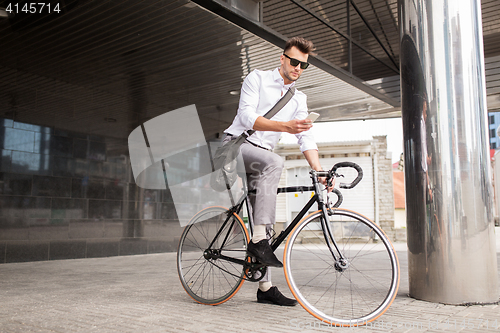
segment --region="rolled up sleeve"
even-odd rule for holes
[[[300,147],[300,151],[302,152],[313,149],[318,150],[318,148],[311,130],[309,130],[296,134],[295,134],[298,140],[298,143]],[[296,115],[296,119],[300,119],[300,120],[304,119],[308,116],[307,101],[307,96],[303,95]]]

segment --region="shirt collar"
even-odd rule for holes
[[[279,67],[273,71],[273,79],[276,81],[280,82],[284,87],[289,88],[295,85],[295,81],[294,80],[291,84],[287,85],[284,84],[284,81],[280,73],[279,72]]]

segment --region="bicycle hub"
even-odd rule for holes
[[[346,270],[349,266],[349,262],[345,259],[340,259],[336,261],[334,265],[336,270],[340,272],[342,272]]]
[[[210,260],[208,259],[216,260],[219,258],[220,254],[220,250],[210,249],[208,249],[204,251],[203,255],[205,259]]]

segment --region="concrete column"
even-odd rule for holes
[[[405,163],[410,296],[423,300],[452,304],[497,302],[499,296],[493,214],[493,197],[488,146],[486,94],[480,0],[399,0],[401,84]]]

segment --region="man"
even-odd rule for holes
[[[271,151],[278,142],[282,132],[287,132],[296,135],[302,152],[312,168],[318,171],[322,170],[319,160],[317,146],[309,130],[313,126],[306,118],[308,114],[305,94],[296,90],[292,99],[271,119],[267,119],[262,116],[273,107],[302,74],[303,70],[308,67],[308,58],[314,49],[313,43],[300,37],[294,37],[287,41],[283,53],[280,57],[281,66],[272,71],[263,71],[255,70],[246,77],[242,85],[238,112],[231,126],[224,131],[227,135],[223,143],[237,138],[242,132],[252,129],[257,131],[240,147],[248,178],[249,189],[257,189],[256,195],[252,197],[251,203],[254,223],[254,231],[252,239],[248,246],[247,251],[249,255],[256,257],[258,261],[268,266],[281,267],[283,266],[274,254],[269,244],[268,234],[275,222],[276,199],[278,185],[283,167],[283,161],[281,157]],[[259,283],[257,294],[258,302],[290,306],[296,305],[297,301],[286,297],[280,293],[278,289],[272,286],[268,267],[268,274]]]

